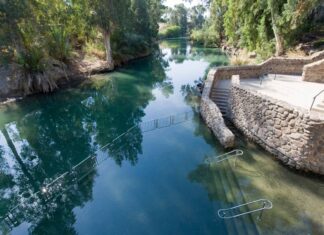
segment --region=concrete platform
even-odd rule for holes
[[[252,89],[270,97],[286,102],[294,106],[302,108],[309,110],[312,104],[314,96],[315,96],[322,90],[324,90],[324,84],[319,83],[307,82],[301,80],[301,76],[281,75],[274,75],[270,74],[263,79],[262,84],[260,84],[260,78],[241,79],[241,86],[244,88]],[[324,103],[324,91],[316,100],[313,107],[316,108]]]

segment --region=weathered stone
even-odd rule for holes
[[[302,135],[298,133],[292,133],[290,136],[292,139],[297,140],[301,139]]]
[[[288,123],[286,121],[282,121],[281,124],[282,127],[288,127]]]
[[[248,137],[255,141],[267,150],[274,154],[283,162],[293,167],[307,171],[307,170],[322,174],[324,174],[324,125],[319,124],[324,121],[318,121],[319,117],[310,116],[308,112],[297,108],[286,103],[264,96],[259,93],[241,87],[238,78],[237,82],[232,84],[230,96],[229,109],[230,117],[235,125]],[[297,59],[293,60],[281,59],[271,59],[260,65],[254,66],[226,67],[220,68],[214,71],[210,76],[212,81],[213,79],[228,78],[233,75],[238,74],[240,79],[256,77],[268,72],[280,74],[301,73],[302,69],[305,64],[324,59],[324,51],[308,59]],[[323,170],[320,168],[314,166],[323,166]],[[316,165],[310,165],[311,161]]]
[[[208,75],[208,77],[206,81],[205,80],[203,95],[202,93],[202,98],[200,110],[201,115],[204,120],[209,128],[210,128],[217,137],[222,145],[226,148],[234,147],[235,142],[235,138],[233,133],[227,128],[222,117],[222,115],[219,109],[215,103],[209,98],[210,91],[212,87],[214,76],[215,71],[212,70]]]

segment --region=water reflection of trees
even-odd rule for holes
[[[47,179],[52,179],[64,172],[70,172],[73,166],[87,157],[95,154],[98,149],[115,139],[127,130],[135,126],[132,130],[121,138],[117,140],[104,151],[119,165],[126,161],[136,164],[138,160],[138,154],[142,152],[142,133],[138,125],[144,115],[144,109],[153,98],[152,87],[168,87],[165,91],[166,95],[172,93],[173,89],[171,81],[166,78],[164,67],[167,64],[158,57],[151,58],[145,62],[137,62],[128,69],[122,69],[106,78],[99,79],[83,86],[79,89],[72,89],[68,91],[61,91],[59,95],[52,96],[32,97],[28,102],[23,102],[13,108],[9,106],[6,111],[7,115],[16,114],[15,120],[1,125],[0,144],[1,163],[0,184],[0,216],[4,217],[8,211],[23,200],[42,188]],[[26,222],[30,224],[29,232],[35,234],[77,234],[73,227],[75,220],[73,208],[83,205],[92,198],[92,189],[96,172],[93,162],[88,161],[84,163],[82,172],[78,172],[69,180],[60,185],[60,194],[48,201],[41,192],[37,197],[22,214],[17,215],[17,223]],[[85,171],[90,173],[80,182],[74,179],[80,179]],[[4,233],[5,227],[1,227]]]
[[[163,41],[161,44],[161,50],[165,49],[171,52],[168,58],[169,62],[174,62],[180,64],[187,60],[191,60],[195,61],[203,59],[205,61],[209,63],[208,70],[207,68],[206,72],[212,67],[224,66],[229,64],[229,60],[227,55],[218,48],[207,48],[199,47],[191,45],[188,41],[184,40],[172,40],[168,41]]]

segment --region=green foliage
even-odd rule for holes
[[[191,39],[194,43],[202,45],[206,47],[218,47],[220,43],[220,42],[218,39],[218,34],[215,30],[214,31],[212,26],[208,27],[204,27],[203,29],[199,30],[193,30],[190,36]]]
[[[204,15],[206,11],[206,8],[202,5],[198,5],[193,7],[189,10],[190,26],[190,28],[193,29],[198,29],[202,28],[205,21],[205,17]]]
[[[180,28],[181,36],[185,36],[187,35],[188,27],[188,10],[185,6],[184,4],[178,4],[173,8],[169,8],[167,14],[167,22],[169,25],[173,25],[181,27]]]
[[[170,38],[174,38],[181,37],[182,35],[181,31],[181,27],[176,25],[167,25],[166,27],[162,29],[159,33],[159,38],[164,39]]]
[[[49,34],[48,43],[48,51],[50,56],[58,60],[63,62],[67,61],[70,55],[72,49],[69,42],[69,36],[65,29],[62,27],[53,27]]]
[[[17,54],[17,63],[21,65],[24,69],[26,72],[31,73],[43,72],[46,68],[45,64],[42,63],[43,57],[44,59],[44,54],[43,54],[41,49],[36,47],[32,47],[27,51],[22,52]]]
[[[209,0],[210,15],[209,19],[204,23],[203,30],[194,31],[191,36],[194,40],[204,44],[210,44],[210,39],[209,35],[213,35],[215,44],[219,46],[222,42],[235,47],[244,47],[251,51],[255,50],[259,52],[264,56],[270,55],[275,51],[279,55],[284,52],[285,47],[293,45],[303,34],[312,28],[312,21],[310,16],[314,9],[321,2],[318,0]],[[208,27],[208,32],[205,31]]]
[[[31,1],[23,0],[0,0],[0,61],[8,63],[18,62],[24,69],[29,78],[48,79],[38,74],[44,72],[47,68],[45,61],[57,61],[65,63],[69,61],[73,55],[88,52],[101,58],[113,63],[112,56],[118,54],[120,57],[146,53],[154,43],[158,33],[158,23],[161,17],[162,0],[50,0],[35,0]]]
[[[122,63],[128,60],[132,59],[138,55],[146,55],[149,50],[150,46],[149,43],[142,43],[145,42],[145,37],[141,35],[132,33],[120,33],[118,34],[114,34],[112,38],[113,42],[114,40],[113,46],[113,51],[114,51],[113,56],[114,60],[119,63]],[[115,49],[114,48],[118,48],[118,50],[114,50]]]

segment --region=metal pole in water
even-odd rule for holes
[[[265,206],[266,206],[266,202],[263,202],[263,206],[259,216],[258,216],[257,220],[260,221],[261,221],[261,220]]]

